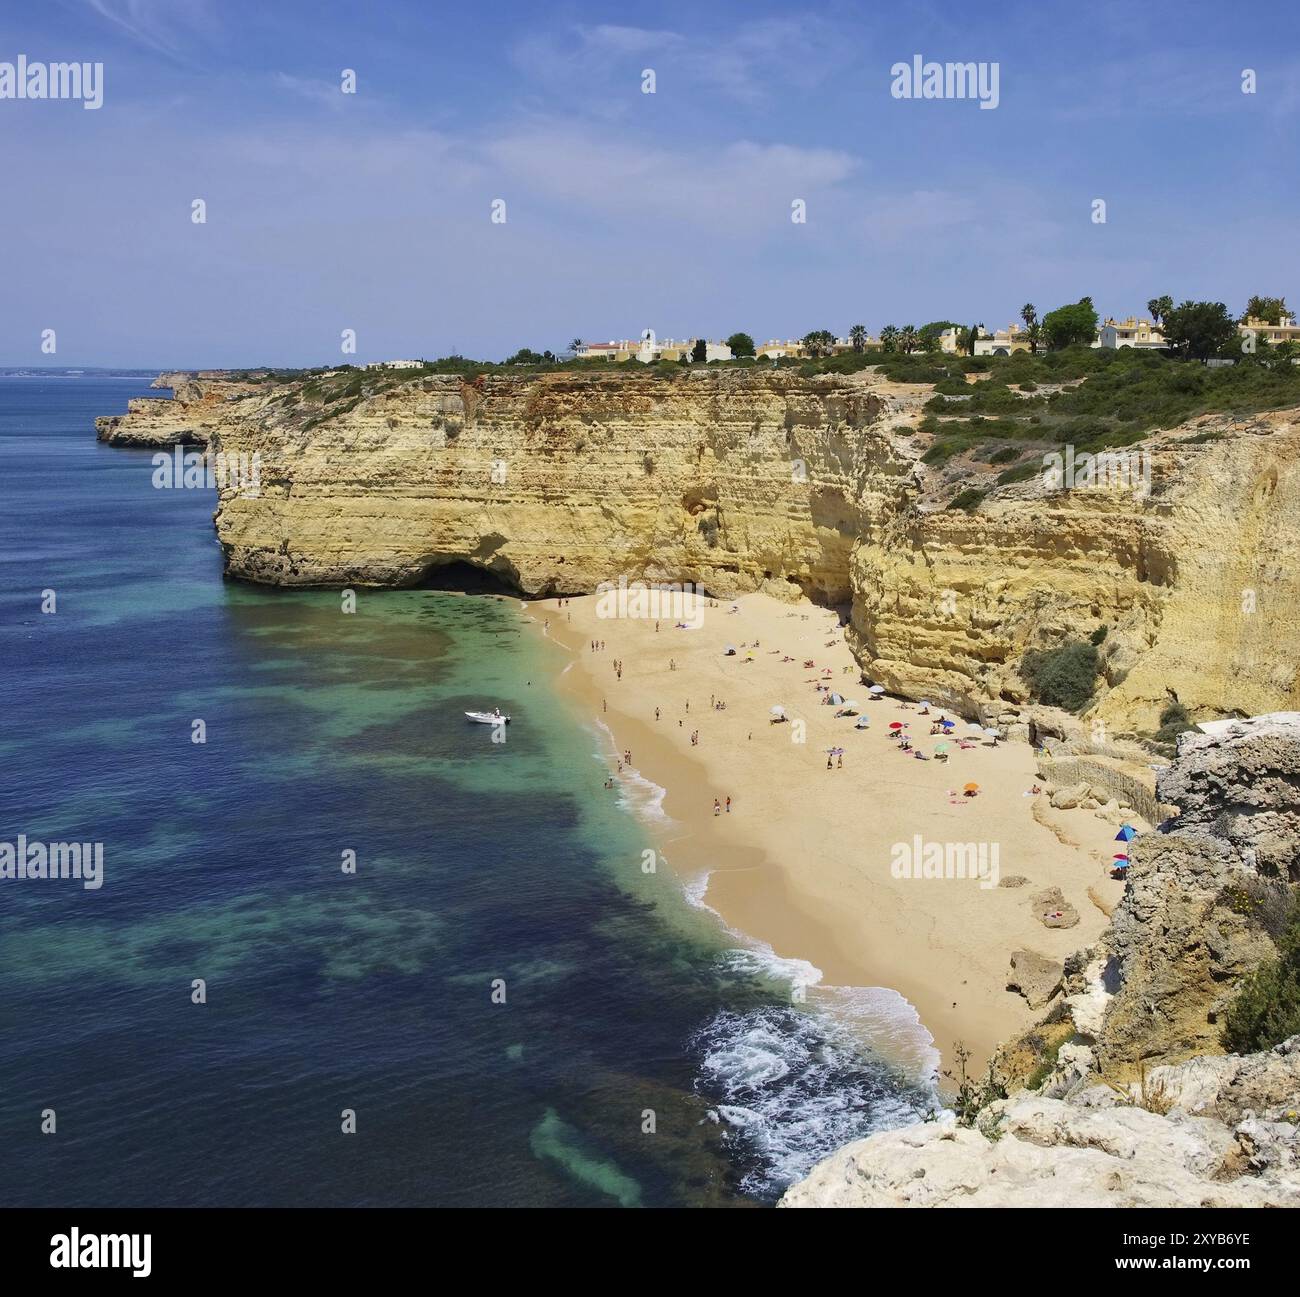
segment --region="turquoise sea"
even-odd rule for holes
[[[650,805],[604,793],[599,734],[551,693],[564,656],[527,627],[514,601],[429,590],[359,593],[355,614],[343,613],[338,591],[284,592],[225,582],[211,523],[214,492],[153,488],[151,454],[97,444],[92,421],[149,392],[143,379],[0,377],[0,841],[103,843],[103,887],[45,878],[0,879],[0,1204],[9,1205],[741,1205],[771,1202],[791,1178],[847,1139],[918,1118],[929,1098],[881,1064],[869,1047],[873,1032],[915,1030],[887,992],[824,993],[808,1008],[790,1005],[791,967],[729,933],[666,872],[641,871],[654,826]],[[514,715],[505,744],[463,719],[464,710],[498,703]]]

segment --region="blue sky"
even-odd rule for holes
[[[1237,311],[1252,292],[1300,296],[1297,268],[1300,7],[1290,3],[1051,3],[713,4],[336,3],[331,0],[48,0],[0,12],[0,60],[103,61],[105,105],[0,100],[1,364],[195,366],[338,363],[342,329],[357,331],[357,360],[459,353],[496,359],[520,346],[560,349],[572,338],[748,333],[760,338],[946,318],[1005,325],[1028,299],[1043,311],[1088,293],[1104,313],[1129,315],[1157,294],[1224,300]],[[1000,105],[890,97],[890,66],[913,57],[1000,64]],[[57,355],[40,355],[41,330],[57,330]],[[357,94],[340,93],[342,69],[356,69]],[[1257,71],[1258,93],[1241,93],[1242,69]],[[807,224],[790,222],[793,199],[807,202]],[[207,224],[191,223],[193,199],[207,202]],[[655,69],[656,94],[641,93],[644,68]],[[496,198],[507,201],[504,225],[489,219]],[[1106,224],[1092,222],[1095,198],[1107,202]]]

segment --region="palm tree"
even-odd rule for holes
[[[1164,295],[1148,301],[1147,308],[1152,320],[1153,324],[1159,325],[1162,320],[1167,318],[1168,314],[1173,310],[1174,304],[1171,296]]]
[[[895,350],[897,340],[899,336],[899,329],[890,323],[882,328],[880,334],[880,339],[882,350],[890,352]]]
[[[909,354],[916,349],[919,339],[915,326],[909,324],[900,331],[899,338],[899,344],[904,352]]]
[[[861,324],[854,324],[849,331],[849,338],[855,353],[861,353],[864,351],[867,332],[866,327]]]
[[[1031,354],[1036,353],[1038,340],[1040,336],[1040,327],[1038,322],[1036,308],[1032,303],[1027,303],[1021,309],[1020,316],[1025,326],[1027,340],[1030,344]]]
[[[569,350],[576,353],[583,347],[583,340],[580,338],[574,338],[569,345]]]

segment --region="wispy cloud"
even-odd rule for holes
[[[609,24],[574,26],[520,38],[510,54],[515,65],[546,91],[578,100],[624,96],[631,105],[639,93],[642,67],[654,68],[657,82],[656,94],[682,101],[705,92],[749,106],[775,103],[789,88],[810,89],[850,61],[849,47],[831,23],[814,15],[791,19],[758,19],[724,30],[686,34],[669,30]]]
[[[85,0],[87,7],[112,28],[150,49],[175,58],[183,55],[195,36],[211,36],[217,27],[216,17],[206,0]]]

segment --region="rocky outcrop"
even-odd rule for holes
[[[1178,805],[1182,814],[1159,833],[1141,835],[1131,846],[1128,884],[1105,942],[1115,962],[1120,987],[1109,1002],[1097,1043],[1099,1065],[1112,1074],[1152,1061],[1176,1061],[1199,1053],[1217,1052],[1223,1012],[1244,975],[1276,952],[1270,930],[1290,902],[1285,883],[1300,880],[1300,716],[1284,713],[1226,725],[1216,734],[1185,733],[1179,740],[1178,759],[1159,775],[1160,800]]]
[[[211,439],[216,425],[231,413],[221,408],[225,403],[259,391],[259,384],[234,380],[221,375],[205,376],[175,373],[161,375],[150,385],[156,388],[172,388],[172,398],[135,398],[129,400],[127,414],[117,416],[101,416],[96,419],[97,438],[111,445],[144,448],[163,448],[177,445],[205,447]]]
[[[1156,1070],[1145,1093],[1094,1086],[1065,1099],[1024,1092],[985,1107],[975,1128],[962,1128],[953,1118],[874,1135],[840,1149],[784,1194],[780,1207],[1153,1207],[1300,1206],[1300,1036],[1265,1054],[1197,1061]]]
[[[1062,968],[1029,951],[1015,952],[1010,981],[1037,1006],[1051,1005],[1039,1025],[1000,1048],[989,1069],[989,1092],[1010,1095],[984,1105],[969,1129],[952,1120],[877,1135],[838,1151],[786,1194],[783,1206],[1300,1206],[1300,1036],[1250,1056],[1222,1054],[1221,1017],[1246,975],[1277,952],[1273,939],[1293,901],[1300,866],[1300,715],[1288,713],[1226,723],[1180,736],[1177,759],[1159,777],[1158,795],[1182,814],[1130,843],[1129,883],[1099,947],[1072,955]],[[1029,902],[1054,906],[1057,899],[1044,891]]]
[[[285,381],[174,375],[175,407],[145,405],[100,424],[100,435],[118,444],[157,445],[184,439],[262,458],[264,488],[257,497],[223,490],[216,522],[230,576],[278,585],[416,585],[451,563],[470,564],[529,594],[586,592],[617,578],[697,582],[721,597],[757,590],[851,605],[849,637],[866,675],[899,693],[943,699],[947,708],[1002,717],[1028,708],[1018,668],[1026,650],[1080,637],[1105,624],[1102,685],[1090,716],[1116,734],[1151,731],[1173,697],[1200,719],[1300,706],[1300,428],[1289,411],[1236,421],[1220,415],[1156,435],[1136,450],[1150,457],[1151,490],[1055,489],[1042,479],[1001,487],[970,512],[942,507],[948,479],[921,462],[930,437],[916,430],[929,387],[888,383],[873,371],[804,377],[791,370],[687,367],[663,374],[637,366],[510,376],[341,371]]]
[[[1016,950],[1011,957],[1007,989],[1021,994],[1033,1009],[1041,1008],[1061,989],[1063,972],[1062,965],[1036,952],[1025,950]]]

